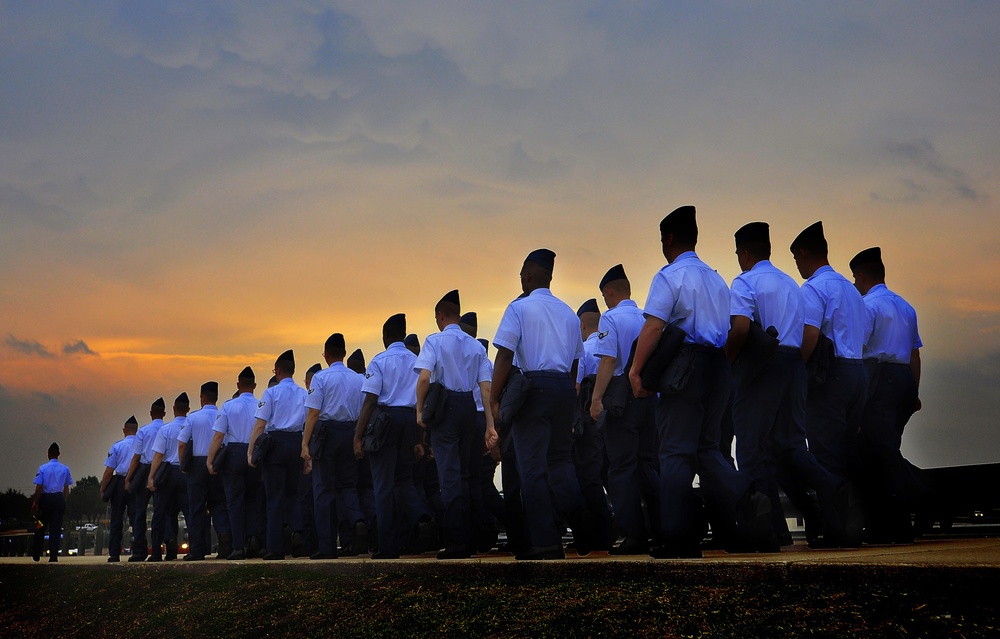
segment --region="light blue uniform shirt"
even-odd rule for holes
[[[414,371],[419,375],[420,370],[428,370],[430,374],[430,381],[440,383],[449,390],[457,392],[470,392],[477,388],[480,382],[491,381],[491,377],[484,377],[488,370],[484,363],[487,358],[484,349],[478,341],[467,334],[456,324],[449,324],[441,332],[428,335],[414,365]]]
[[[863,346],[868,337],[867,316],[863,299],[853,284],[836,272],[827,264],[818,269],[801,287],[804,310],[804,324],[820,328],[821,333],[833,341],[837,358],[861,359],[863,354]]]
[[[645,319],[642,311],[632,299],[621,300],[617,306],[603,313],[599,321],[598,338],[594,353],[598,358],[605,356],[616,357],[614,375],[619,376],[623,374],[630,354],[632,345],[641,330]]]
[[[653,278],[644,311],[645,314],[663,320],[668,325],[675,325],[686,332],[685,343],[692,343],[721,348],[725,343],[730,326],[729,299],[729,289],[721,276],[698,258],[694,251],[688,251],[677,257],[674,262],[663,267]]]
[[[484,358],[483,369],[480,376],[484,375],[487,377],[487,381],[492,381],[492,379],[494,368],[493,364],[485,354],[486,352],[484,348]],[[484,412],[485,408],[483,402],[481,390],[478,385],[473,390],[473,397],[476,403],[478,413],[479,412]]]
[[[374,356],[366,371],[362,392],[377,395],[379,405],[387,406],[416,408],[416,386],[418,375],[413,371],[417,357],[400,342],[394,342],[384,351]]]
[[[916,313],[912,306],[901,297],[887,288],[884,284],[878,284],[870,289],[863,299],[868,315],[871,333],[863,349],[864,358],[875,358],[880,362],[910,364],[912,351],[923,346],[918,331]]]
[[[226,401],[217,416],[213,431],[224,434],[224,443],[236,443],[249,444],[250,437],[255,423],[255,416],[257,409],[257,399],[252,393],[246,392],[236,397]]]
[[[178,436],[187,421],[187,416],[179,416],[170,422],[163,425],[158,432],[152,449],[154,453],[158,452],[163,455],[163,462],[170,463],[175,465],[179,463],[179,455],[177,441]]]
[[[276,385],[265,390],[261,399],[258,403],[255,419],[263,419],[266,423],[265,432],[281,431],[288,432],[303,432],[306,413],[305,403],[307,392],[290,378],[284,378]]]
[[[596,353],[596,349],[598,342],[598,331],[590,335],[583,343],[584,355],[580,359],[578,366],[576,383],[581,383],[586,376],[591,375],[596,375],[600,362],[600,360]]]
[[[730,315],[746,317],[760,324],[763,329],[773,326],[778,332],[779,345],[797,348],[801,348],[804,317],[800,288],[791,277],[775,267],[767,260],[762,260],[735,278],[732,284],[730,295]]]
[[[362,387],[364,378],[348,368],[341,362],[335,362],[327,368],[319,371],[313,376],[305,404],[306,408],[319,410],[319,420],[348,421],[357,421],[363,400]]]
[[[579,319],[571,308],[552,294],[548,288],[535,289],[528,295],[509,304],[502,318],[493,342],[494,346],[505,348],[514,352],[517,365],[526,372],[539,371],[570,372],[574,361],[584,356]]]
[[[47,463],[40,466],[36,474],[34,481],[34,485],[41,485],[44,493],[50,494],[55,493],[62,493],[65,487],[74,483],[70,473],[70,469],[56,459],[51,459]]]
[[[164,424],[163,419],[155,419],[150,423],[138,429],[134,445],[133,455],[140,454],[140,463],[145,464],[151,464],[154,452],[153,447],[157,434]]]
[[[134,454],[136,435],[130,435],[113,444],[109,450],[105,463],[105,467],[114,469],[115,473],[122,476],[126,475],[130,466]]]
[[[192,456],[207,456],[214,433],[213,428],[219,414],[218,408],[214,405],[209,404],[196,411],[191,412],[188,416],[187,421],[178,436],[178,441],[186,443],[193,442],[191,452]]]

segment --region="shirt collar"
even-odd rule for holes
[[[809,277],[807,281],[810,281],[824,273],[829,272],[833,272],[832,266],[828,265],[823,265],[816,270],[813,275]]]
[[[530,298],[537,295],[542,296],[554,297],[553,296],[549,288],[539,288],[532,291],[529,295]]]
[[[889,293],[889,289],[887,287],[884,283],[879,283],[872,287],[865,296],[866,297],[870,296],[875,297]]]
[[[759,266],[762,269],[770,268],[773,266],[769,260],[765,259],[766,260],[761,260],[755,264],[751,267],[750,271],[757,270]]]
[[[459,325],[460,324],[455,323],[454,324],[450,324],[446,326],[442,330],[442,332],[451,331],[456,331],[454,330],[460,331],[464,333]]]
[[[636,301],[629,299],[625,299],[620,301],[618,305],[614,308],[627,307],[637,307]]]

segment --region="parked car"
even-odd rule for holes
[[[98,525],[93,523],[87,523],[76,527],[76,531],[96,532],[98,528]]]

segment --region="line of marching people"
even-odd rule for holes
[[[111,561],[118,561],[126,512],[132,525],[132,561],[160,561],[176,557],[178,514],[184,512],[189,535],[188,561],[207,558],[213,525],[219,540],[217,557],[282,559],[288,554],[322,559],[369,554],[376,560],[434,551],[439,559],[463,559],[495,548],[501,526],[516,559],[565,558],[563,535],[571,529],[574,551],[673,558],[700,557],[707,529],[713,545],[731,552],[775,552],[792,542],[778,492],[782,490],[805,518],[807,540],[813,547],[855,547],[864,542],[912,542],[911,512],[930,494],[916,469],[899,453],[903,427],[919,407],[920,341],[913,307],[887,288],[880,249],[863,249],[850,263],[853,283],[832,269],[821,221],[803,230],[789,246],[803,285],[772,265],[770,227],[753,221],[734,232],[736,255],[742,273],[729,285],[698,257],[696,209],[685,205],[666,216],[659,224],[660,247],[667,263],[652,279],[644,308],[637,307],[623,264],[610,267],[598,285],[606,310],[591,298],[575,311],[551,292],[556,253],[540,248],[524,258],[520,272],[522,295],[507,305],[491,345],[477,338],[476,313],[463,313],[458,290],[448,292],[433,307],[438,330],[420,342],[407,333],[405,314],[392,315],[382,327],[384,349],[365,366],[359,350],[348,360],[344,335],[335,332],[324,344],[325,368],[315,365],[299,387],[291,350],[277,357],[270,386],[257,398],[254,372],[247,367],[237,378],[237,394],[220,407],[217,382],[202,384],[197,411],[184,393],[174,401],[168,423],[163,399],[152,404],[149,425],[126,421],[123,439],[110,449],[101,491],[112,504]],[[152,497],[151,552],[146,556],[146,511]],[[497,493],[492,479],[499,460],[504,494]]]

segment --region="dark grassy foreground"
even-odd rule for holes
[[[997,569],[742,566],[599,563],[556,566],[495,563],[478,566],[423,564],[411,567],[310,565],[93,566],[0,565],[0,635],[25,639],[60,637],[398,637],[403,636],[532,637],[781,637],[805,635],[827,637],[1000,637]]]

